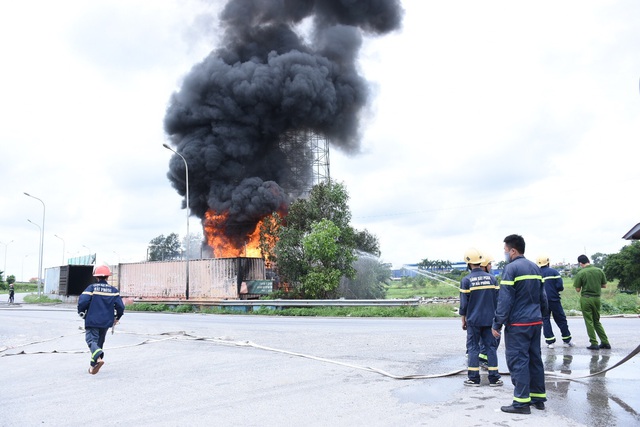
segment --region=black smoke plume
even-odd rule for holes
[[[274,211],[286,209],[291,195],[298,195],[310,186],[310,182],[294,182],[291,177],[292,159],[307,157],[283,149],[280,144],[283,134],[304,130],[320,134],[329,139],[331,145],[347,152],[357,152],[359,148],[359,116],[369,97],[367,82],[357,73],[356,60],[364,36],[388,33],[400,27],[403,12],[399,0],[230,0],[219,15],[224,33],[221,45],[188,73],[179,91],[172,95],[164,122],[164,128],[176,150],[186,158],[189,171],[189,206],[194,214],[204,220],[206,211],[229,212],[224,234],[241,245],[260,219]],[[180,195],[185,195],[185,171],[182,159],[174,155],[170,162],[169,179]],[[310,171],[311,164],[294,166]]]

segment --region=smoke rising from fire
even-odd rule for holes
[[[192,68],[184,80],[181,88],[171,96],[164,123],[165,130],[177,151],[185,157],[189,168],[189,206],[194,214],[204,221],[207,212],[226,213],[224,235],[241,246],[246,235],[252,232],[260,219],[276,210],[287,210],[290,195],[296,196],[309,187],[310,182],[296,182],[291,176],[293,153],[282,149],[279,142],[285,133],[306,130],[328,137],[332,146],[348,152],[357,152],[359,148],[359,116],[369,97],[367,82],[357,73],[356,60],[364,35],[383,34],[400,28],[402,13],[399,0],[230,0],[219,15],[224,33],[221,46]],[[168,176],[174,188],[183,196],[186,192],[184,163],[175,155],[171,158]],[[311,32],[304,38],[300,29],[302,22]],[[312,164],[295,166],[310,170]]]

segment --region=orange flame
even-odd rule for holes
[[[262,220],[257,223],[254,231],[246,236],[244,244],[239,246],[228,237],[224,232],[224,226],[228,217],[228,212],[220,213],[210,210],[205,213],[205,219],[203,229],[208,245],[213,249],[215,258],[248,257],[263,257],[259,247],[260,227]]]

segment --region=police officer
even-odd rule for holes
[[[104,354],[103,347],[108,329],[118,322],[123,315],[125,307],[117,289],[107,283],[107,278],[112,274],[108,266],[103,265],[94,267],[93,276],[97,278],[97,283],[89,285],[78,298],[78,312],[85,322],[85,339],[91,353],[90,367],[88,372],[93,375],[97,374],[104,363]]]
[[[481,265],[483,257],[480,251],[475,248],[470,248],[465,252],[464,257],[466,263],[471,272],[461,280],[460,291],[460,308],[459,312],[462,317],[462,327],[467,330],[468,362],[468,379],[464,381],[464,385],[475,387],[480,386],[479,358],[480,344],[481,341],[487,353],[489,386],[493,387],[502,386],[503,382],[498,371],[497,343],[491,332],[491,327],[497,303],[497,283],[495,277],[485,272]]]
[[[505,354],[514,389],[513,401],[511,405],[501,407],[502,412],[522,414],[530,414],[530,404],[540,410],[545,409],[546,393],[545,389],[544,368],[541,356],[541,330],[543,314],[548,311],[547,301],[540,270],[538,266],[524,257],[525,241],[521,235],[511,234],[504,239],[505,260],[509,263],[505,266],[500,285],[497,307],[493,324],[493,335],[498,339],[502,327],[505,326]]]
[[[565,313],[562,306],[560,293],[564,290],[562,277],[556,269],[550,267],[550,259],[548,255],[544,254],[537,257],[536,262],[540,269],[549,307],[549,313],[543,317],[543,331],[547,348],[553,349],[556,341],[552,328],[551,321],[551,314],[561,333],[563,342],[566,347],[573,347],[574,345],[572,341]]]
[[[587,349],[591,350],[608,349],[612,349],[608,338],[600,319],[601,297],[601,289],[606,288],[607,281],[604,272],[600,269],[591,265],[588,257],[583,254],[578,257],[578,262],[581,268],[574,278],[574,286],[576,291],[580,293],[580,304],[590,343]],[[598,345],[598,337],[602,342]]]

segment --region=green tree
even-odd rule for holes
[[[161,235],[151,240],[148,247],[148,261],[159,261],[180,259],[181,255],[181,247],[177,233],[172,233],[167,236]]]
[[[311,298],[333,298],[340,283],[340,279],[343,273],[348,277],[353,277],[355,273],[351,265],[356,259],[352,249],[339,244],[341,231],[331,220],[324,219],[311,225],[311,232],[303,237],[302,243],[309,269],[307,275],[302,278],[303,289],[306,297]],[[340,268],[345,265],[350,266],[344,271]]]
[[[604,268],[608,255],[599,252],[594,254],[591,257],[591,263],[595,266],[599,268]]]
[[[291,204],[287,215],[278,231],[278,239],[273,252],[281,280],[296,289],[298,294],[306,298],[322,298],[335,294],[340,276],[353,277],[355,271],[352,265],[356,258],[353,252],[357,249],[356,236],[357,232],[350,226],[351,215],[348,205],[348,194],[343,184],[330,182],[316,185],[311,191],[308,199],[300,199]],[[370,243],[372,239],[365,239]]]
[[[377,237],[366,230],[360,231],[356,230],[354,236],[356,248],[361,251],[379,257],[381,254],[379,246],[379,241]]]
[[[8,275],[6,282],[7,280],[7,284],[12,284],[16,282],[16,280],[14,275],[10,275],[9,277]]]
[[[627,291],[640,292],[640,241],[633,241],[630,245],[624,246],[619,253],[606,256],[606,261],[604,266],[604,270],[607,280],[611,281],[615,279],[619,279],[618,289]]]
[[[426,258],[425,258],[416,265],[421,269],[428,270],[430,270],[431,269],[434,263],[434,262]]]

